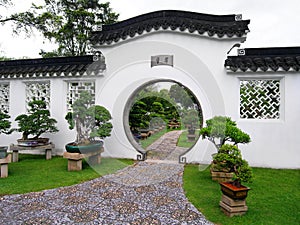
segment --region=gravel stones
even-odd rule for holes
[[[0,199],[0,224],[117,224],[148,225],[173,224],[212,224],[186,199],[182,186],[183,165],[176,163],[139,162],[135,164],[117,172],[117,173],[101,177],[81,184],[34,193],[19,195],[2,196]],[[172,143],[175,141],[171,138],[167,139]],[[168,146],[165,142],[164,146]]]

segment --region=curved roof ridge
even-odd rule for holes
[[[244,37],[248,31],[249,32],[248,24],[250,23],[250,20],[242,20],[240,15],[216,15],[193,12],[174,10],[162,10],[144,14],[122,21],[108,25],[103,25],[100,31],[93,32],[90,39],[91,43],[95,45],[98,44],[102,45],[116,43],[129,37],[132,37],[153,31],[164,30],[169,30],[173,31],[178,30],[182,32],[187,31],[190,33],[195,33],[203,36],[205,32],[209,37],[215,36],[218,38],[222,38],[226,37],[230,38],[235,37]]]

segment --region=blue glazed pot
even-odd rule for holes
[[[103,141],[96,141],[98,142],[93,142],[87,145],[77,145],[74,143],[69,143],[66,145],[65,146],[66,151],[72,153],[79,153],[83,154],[95,152],[100,151],[103,146]]]

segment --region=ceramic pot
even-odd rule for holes
[[[221,190],[223,194],[231,198],[231,199],[238,200],[243,200],[247,197],[248,191],[251,189],[245,186],[241,185],[238,187],[232,184],[232,182],[222,182],[220,183],[221,187]]]
[[[77,145],[74,143],[68,143],[65,147],[66,151],[70,153],[79,153],[84,154],[94,152],[100,151],[103,146],[103,141],[95,141],[97,142],[93,142],[87,145]]]

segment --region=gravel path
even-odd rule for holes
[[[169,225],[174,224],[193,224],[197,225],[206,224],[212,224],[186,199],[182,186],[183,165],[176,163],[139,162],[114,174],[108,175],[80,184],[68,187],[46,190],[41,192],[17,195],[4,196],[0,198],[0,224],[118,224],[122,225],[127,224],[139,224],[146,225],[165,224]]]
[[[177,142],[179,137],[183,131],[179,130],[174,130],[176,131],[172,131],[165,134],[156,141],[149,146],[147,148],[147,159],[154,160],[163,160],[179,162],[179,156],[188,150],[187,148],[177,147]]]

